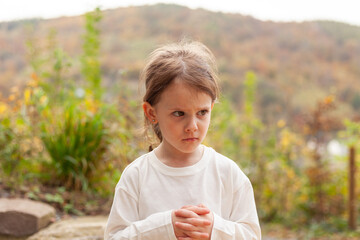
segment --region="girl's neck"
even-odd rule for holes
[[[199,145],[195,150],[194,152],[188,153],[183,153],[163,142],[155,149],[155,153],[158,159],[163,163],[168,166],[173,167],[186,167],[191,166],[195,164],[201,160],[203,153],[204,149],[203,145]]]

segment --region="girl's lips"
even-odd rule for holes
[[[197,138],[185,138],[187,139],[183,139],[183,141],[189,142],[196,141],[199,139]]]

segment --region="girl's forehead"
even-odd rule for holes
[[[163,106],[169,108],[194,108],[192,107],[199,108],[204,107],[212,104],[212,99],[210,95],[203,91],[201,91],[187,84],[179,82],[174,82],[165,89],[161,95],[159,103]]]
[[[176,80],[175,80],[163,91],[162,95],[168,95],[166,96],[171,97],[175,96],[177,97],[184,96],[188,96],[196,97],[199,95],[205,94],[204,93],[204,92],[199,90],[199,89],[194,86],[193,86],[182,81]]]

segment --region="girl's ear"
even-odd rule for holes
[[[147,102],[144,102],[142,105],[144,112],[145,116],[149,119],[150,122],[154,124],[157,123],[156,114],[155,115],[155,110],[151,104]]]
[[[214,106],[215,102],[212,102],[211,109],[212,110]]]

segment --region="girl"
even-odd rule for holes
[[[153,52],[142,74],[141,78],[145,81],[146,91],[143,101],[143,107],[146,126],[151,125],[160,142],[159,146],[135,160],[125,169],[116,187],[114,199],[105,232],[105,239],[117,240],[124,239],[162,240],[211,239],[223,240],[232,239],[261,239],[261,233],[251,184],[249,180],[234,162],[209,147],[202,145],[210,123],[211,111],[219,94],[214,57],[208,48],[197,42],[183,43],[163,46]]]

